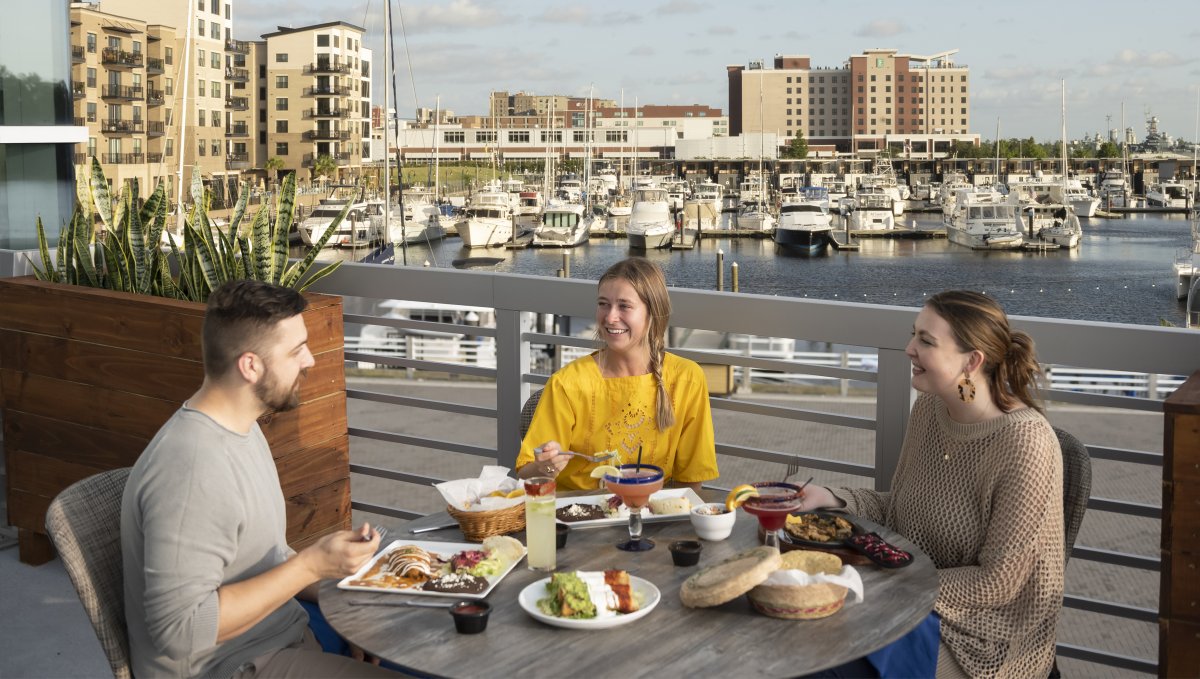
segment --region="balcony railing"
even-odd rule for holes
[[[73,156],[73,164],[78,165],[84,165],[89,163],[90,161],[88,154],[84,153],[74,153]]]
[[[162,153],[150,153],[146,155],[146,162],[150,164],[162,163],[164,157]]]
[[[338,166],[350,165],[354,158],[352,154],[348,153],[337,153],[331,155]]]
[[[141,52],[128,52],[121,50],[109,48],[104,48],[101,53],[101,62],[109,67],[118,68],[142,68],[144,56]]]
[[[236,123],[227,128],[225,135],[227,137],[245,137],[249,136],[248,127],[245,123]]]
[[[140,120],[108,119],[101,122],[101,128],[102,132],[110,134],[125,134],[142,133],[144,130],[144,122]]]
[[[74,117],[74,124],[77,126],[83,126],[87,123],[84,117]]]
[[[147,92],[146,102],[148,106],[162,106],[165,102],[165,94],[163,90],[159,89],[149,89]]]
[[[226,109],[238,111],[247,110],[249,106],[248,101],[248,97],[227,96],[225,99],[225,105]]]
[[[327,85],[323,86],[304,87],[303,96],[349,96],[351,93],[351,88],[344,86],[336,86]]]
[[[157,137],[165,134],[165,123],[162,121],[148,121],[146,129],[148,136]]]
[[[141,164],[145,163],[145,154],[139,153],[119,153],[115,154],[107,153],[101,157],[101,162],[105,164],[122,165],[137,164]]]
[[[246,41],[227,39],[225,42],[225,51],[238,54],[249,54],[250,48],[250,43]]]
[[[74,99],[83,99],[86,95],[86,89],[83,83],[72,82],[72,94]]]
[[[352,115],[349,109],[334,108],[328,109],[315,108],[304,111],[304,117],[309,119],[330,118],[348,118]]]
[[[304,139],[310,141],[345,141],[350,139],[350,132],[342,130],[310,130],[303,133]]]
[[[342,74],[351,72],[348,64],[337,62],[324,62],[318,61],[316,63],[305,65],[302,72],[307,75],[312,74]]]
[[[226,156],[225,166],[227,170],[239,170],[246,169],[250,166],[248,153],[231,153]]]
[[[102,87],[101,97],[105,99],[137,100],[142,99],[144,95],[143,87],[135,86],[106,85]]]
[[[83,46],[71,46],[72,59],[73,63],[83,63],[85,60],[85,54]]]
[[[347,390],[352,407],[381,407],[381,403],[426,411],[449,424],[495,419],[494,445],[351,427],[351,447],[398,444],[419,451],[396,456],[393,463],[351,463],[351,473],[395,486],[385,494],[405,502],[416,496],[408,491],[447,479],[438,477],[419,457],[424,451],[454,452],[513,467],[521,437],[518,434],[520,409],[531,389],[546,383],[548,369],[536,363],[544,347],[587,351],[596,346],[591,340],[533,331],[530,320],[538,315],[577,315],[594,304],[595,282],[448,269],[376,266],[348,262],[314,287],[314,291],[378,300],[382,291],[405,291],[403,295],[416,303],[455,304],[495,309],[495,327],[432,323],[366,313],[345,313],[346,325],[370,325],[401,332],[470,335],[494,347],[491,361],[385,355],[348,342],[345,359],[353,364],[423,370],[494,382],[496,406],[478,407],[406,394],[402,399],[387,388],[364,384]],[[815,364],[800,354],[776,358],[753,357],[747,352],[677,347],[672,352],[706,365],[726,366],[745,375],[762,370],[874,386],[874,402],[864,402],[863,413],[811,410],[781,400],[711,397],[714,415],[755,418],[756,426],[776,423],[794,432],[794,427],[814,423],[849,435],[869,434],[866,460],[829,455],[777,443],[784,449],[765,449],[762,442],[731,439],[718,428],[717,453],[740,464],[773,462],[780,471],[789,461],[797,461],[828,478],[835,474],[840,484],[888,489],[898,460],[909,413],[911,365],[904,347],[918,310],[672,288],[672,325],[684,333],[735,329],[742,337],[793,338],[863,348],[875,358],[870,367]],[[1174,328],[1079,322],[1018,316],[1012,319],[1023,330],[1030,332],[1046,365],[1183,376],[1196,370],[1199,352],[1196,333]],[[1073,585],[1080,568],[1102,568],[1105,578],[1158,579],[1158,547],[1141,554],[1085,545],[1087,530],[1074,549],[1067,581],[1063,627],[1156,621],[1158,611],[1149,604],[1138,605],[1080,595]],[[1162,415],[1163,403],[1153,398],[1081,392],[1057,380],[1043,393],[1048,402],[1095,411],[1096,422],[1118,410]],[[1124,487],[1123,477],[1129,467],[1156,470],[1164,464],[1161,452],[1114,448],[1103,440],[1088,446],[1098,480],[1093,489]],[[1089,520],[1126,526],[1130,520],[1153,521],[1150,532],[1157,533],[1164,515],[1159,505],[1094,496],[1089,501]],[[1111,650],[1059,644],[1058,655],[1150,674],[1158,670],[1153,651],[1134,658]],[[356,492],[352,499],[353,510],[407,520],[428,512],[384,504]],[[840,476],[859,477],[859,482],[841,484]],[[1116,595],[1129,601],[1130,589]]]
[[[249,73],[248,69],[230,67],[225,69],[225,78],[227,81],[238,82],[247,82],[249,78]]]
[[[152,75],[155,74],[160,74],[164,73],[164,61],[162,58],[146,57],[146,65],[147,73]]]

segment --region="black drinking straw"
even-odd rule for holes
[[[639,444],[638,456],[637,458],[635,472],[640,474],[640,467],[642,456],[642,446],[643,445]]]

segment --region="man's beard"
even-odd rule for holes
[[[299,392],[301,379],[306,375],[307,369],[301,370],[290,388],[284,389],[280,388],[274,374],[268,366],[265,370],[263,379],[254,385],[254,392],[257,398],[262,402],[269,412],[284,412],[297,408],[301,402]]]

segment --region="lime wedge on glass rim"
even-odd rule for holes
[[[590,472],[590,478],[600,479],[607,475],[615,477],[620,477],[620,471],[617,467],[610,465],[600,465]]]

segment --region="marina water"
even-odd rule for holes
[[[1164,321],[1183,326],[1184,303],[1175,299],[1174,257],[1177,249],[1190,245],[1189,222],[1184,215],[1131,214],[1123,218],[1082,220],[1084,236],[1078,249],[1041,252],[979,252],[951,244],[944,238],[860,238],[861,250],[839,252],[832,249],[817,257],[795,256],[777,248],[769,238],[703,238],[693,251],[649,251],[644,254],[664,268],[670,286],[715,290],[717,250],[725,253],[725,290],[730,288],[730,263],[738,263],[740,292],[748,293],[919,307],[926,295],[954,287],[982,291],[997,298],[1010,314],[1148,325]],[[428,246],[409,245],[408,265],[419,266],[428,259],[431,266],[450,267],[453,261],[475,256],[501,259],[483,270],[553,277],[563,263],[563,253],[569,253],[572,278],[595,280],[614,263],[632,254],[625,239],[595,239],[572,250],[548,249],[463,248],[459,239],[453,236]],[[910,214],[903,217],[904,227],[929,230],[941,228],[941,214]],[[362,259],[364,252],[333,251],[333,257]]]

